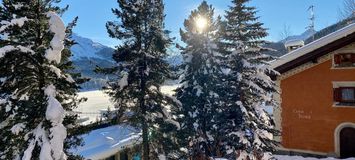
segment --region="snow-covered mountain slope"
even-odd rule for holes
[[[72,39],[78,44],[72,45],[71,50],[73,55],[72,60],[74,64],[76,72],[80,72],[83,77],[90,78],[90,81],[86,83],[81,86],[83,91],[94,90],[100,89],[106,84],[107,80],[114,77],[107,76],[102,74],[98,74],[93,71],[98,66],[106,68],[113,66],[115,62],[113,61],[112,56],[115,50],[112,48],[93,41],[91,39],[80,36],[77,34],[72,34]],[[182,60],[182,56],[177,52],[179,51],[170,52],[170,56],[167,57],[167,62],[174,66],[181,64]]]
[[[297,39],[298,40],[302,40],[304,41],[314,35],[317,31],[316,31],[312,29],[309,29],[307,30],[301,34],[300,35],[296,35],[290,36],[280,41],[280,42],[284,42],[283,43],[289,40],[293,40]]]
[[[108,77],[104,75],[95,73],[94,70],[97,66],[104,67],[110,67],[114,65],[112,57],[113,52],[114,54],[114,49],[96,42],[95,42],[88,38],[82,37],[76,34],[72,34],[72,39],[77,43],[71,47],[72,55],[73,53],[72,59],[76,72],[80,72],[83,77],[90,78],[90,81],[82,85],[82,90],[94,90],[101,89],[103,85],[107,82]]]
[[[322,29],[316,33],[315,32],[314,36],[309,38],[305,40],[305,44],[308,44],[329,34],[347,26],[351,24],[355,23],[355,16],[353,16],[346,19],[340,21],[334,24]]]
[[[74,33],[72,36],[72,39],[78,44],[76,44],[71,47],[71,51],[73,52],[73,56],[72,58],[73,60],[77,60],[83,58],[97,58],[101,59],[112,60],[112,54],[114,50],[115,49],[106,46],[99,43],[95,42],[88,38],[82,37]],[[103,54],[102,51],[105,51],[109,53],[107,54]]]

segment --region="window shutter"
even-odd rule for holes
[[[341,63],[341,57],[338,53],[337,55],[334,55],[334,63],[338,65]]]
[[[334,101],[337,102],[341,102],[341,88],[334,88],[333,91]]]
[[[351,62],[354,63],[355,63],[355,54],[351,54]]]

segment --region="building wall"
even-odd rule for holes
[[[330,154],[335,153],[335,141],[334,134],[336,127],[342,123],[347,122],[355,123],[355,107],[333,107],[333,81],[355,81],[355,69],[332,69],[332,60],[329,54],[326,60],[316,65],[314,64],[308,64],[313,66],[294,74],[280,80],[281,96],[281,134],[282,138],[281,143],[284,148]],[[355,52],[355,48],[352,44],[350,50]],[[349,46],[345,48],[349,51]]]

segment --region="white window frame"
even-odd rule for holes
[[[332,54],[331,59],[332,57],[331,61],[332,59],[332,65],[331,69],[355,69],[355,64],[354,66],[344,67],[339,66],[335,66],[335,55],[342,54],[355,54],[355,52],[345,51],[346,52],[341,52]]]
[[[355,81],[334,81],[332,82],[333,86],[333,89],[343,87],[355,87]],[[333,107],[340,108],[354,108],[355,110],[355,105],[348,105],[338,104],[338,102],[333,102]]]

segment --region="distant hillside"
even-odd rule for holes
[[[114,49],[103,45],[99,43],[92,41],[91,39],[82,37],[76,34],[74,34],[73,33],[72,38],[77,44],[72,46],[70,50],[74,53],[72,58],[73,60],[77,60],[83,58],[95,58],[112,61],[112,55],[114,51]]]
[[[340,29],[345,27],[346,26],[355,22],[355,16],[348,18],[327,27],[315,33],[314,36],[310,37],[305,40],[305,44],[307,44],[313,41],[321,38],[327,35]]]
[[[101,74],[97,74],[93,71],[96,66],[106,67],[110,67],[114,65],[113,61],[112,56],[114,52],[114,49],[93,41],[90,39],[82,37],[76,34],[73,34],[72,39],[77,43],[70,48],[73,54],[72,60],[74,64],[76,71],[81,73],[83,77],[90,78],[90,81],[82,85],[82,90],[94,90],[101,89],[104,84],[105,86],[107,79],[112,78]]]
[[[294,39],[306,41],[304,40],[308,39],[314,35],[317,31],[316,31],[312,29],[309,29],[307,30],[301,34],[300,35],[296,35],[290,36],[278,42],[286,43],[284,42],[287,42],[289,40],[294,40]]]
[[[287,53],[287,51],[285,47],[283,42],[268,42],[268,43],[263,46],[263,47],[268,48],[273,50],[269,51],[265,51],[265,54],[270,55],[275,57],[279,57]]]
[[[309,29],[307,30],[301,34],[300,35],[296,35],[290,36],[284,39],[277,42],[270,42],[267,44],[263,46],[266,48],[270,48],[274,50],[275,51],[269,51],[265,52],[266,54],[271,55],[277,57],[279,57],[287,53],[287,51],[284,45],[284,43],[288,41],[289,40],[297,39],[300,40],[304,40],[308,39],[313,36],[316,32],[315,30]]]
[[[287,40],[296,39],[303,40],[305,43],[305,45],[310,43],[325,36],[342,28],[350,24],[355,23],[355,16],[345,19],[327,27],[317,32],[313,30],[308,30],[303,33],[300,35],[298,35],[290,36],[285,39],[278,42],[271,42],[265,45],[264,47],[273,49],[276,51],[269,51],[265,53],[273,56],[278,57],[279,57],[287,53],[287,51],[284,46],[284,44]]]
[[[93,41],[88,38],[82,37],[76,34],[73,34],[72,39],[77,43],[70,48],[73,54],[72,60],[74,64],[76,71],[81,73],[83,77],[90,78],[90,81],[86,83],[81,86],[83,91],[94,90],[100,89],[106,84],[107,80],[115,77],[95,73],[94,70],[96,66],[105,67],[112,67],[115,63],[112,57],[115,51],[114,49]],[[174,51],[171,48],[171,52],[167,58],[166,61],[173,66],[178,65],[182,63],[182,57],[178,51]]]

